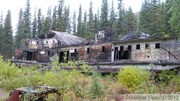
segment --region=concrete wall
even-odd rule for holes
[[[170,39],[172,40],[154,40],[146,41],[130,42],[131,41],[127,42],[120,43],[115,43],[112,48],[113,50],[116,47],[118,47],[119,52],[120,50],[120,46],[123,46],[125,51],[126,50],[127,50],[128,45],[131,45],[132,47],[131,52],[131,56],[130,60],[143,61],[176,61],[180,59],[180,42],[178,40],[174,40]],[[138,45],[140,45],[140,49],[136,49],[136,45],[140,44]],[[160,48],[156,48],[156,44],[160,44]],[[145,49],[147,43],[149,46],[149,48]],[[114,61],[112,57],[111,61]],[[112,53],[113,55],[113,52]]]
[[[102,44],[86,45],[85,45],[74,47],[59,48],[57,51],[60,52],[64,52],[69,51],[69,53],[74,53],[76,49],[77,55],[77,60],[82,60],[88,62],[110,62],[111,60],[111,52],[112,44],[110,43],[104,43]],[[71,57],[68,58],[71,59]]]

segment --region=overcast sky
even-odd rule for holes
[[[15,29],[14,26],[16,26],[17,25],[18,15],[20,8],[23,8],[23,11],[26,3],[26,0],[0,0],[0,11],[3,11],[3,17],[5,18],[8,9],[11,10],[12,23],[13,29]],[[31,13],[33,13],[36,6],[37,10],[39,8],[41,8],[43,15],[45,15],[47,11],[47,8],[51,6],[51,7],[55,7],[53,6],[58,5],[58,0],[30,0],[31,4]],[[83,11],[88,11],[89,7],[89,4],[91,0],[65,0],[65,4],[70,6],[70,12],[73,13],[75,9],[78,12],[79,5],[82,4]],[[144,0],[123,0],[123,3],[126,9],[127,8],[130,6],[132,7],[134,13],[140,10],[141,5],[143,1]],[[101,6],[101,1],[103,0],[92,0],[93,4],[93,8],[95,12],[98,7],[100,8]],[[115,10],[117,7],[117,2],[119,0],[114,0]],[[109,6],[111,6],[111,4],[112,0],[109,0]]]

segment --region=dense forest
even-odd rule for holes
[[[139,33],[145,33],[149,34],[154,37],[175,37],[179,35],[180,23],[180,5],[179,7],[180,1],[178,0],[167,0],[161,3],[160,0],[144,0],[141,6],[141,10],[135,14],[129,6],[129,9],[125,9],[123,5],[122,0],[118,0],[118,6],[117,10],[114,6],[114,0],[112,2],[108,2],[108,0],[103,0],[101,5],[97,11],[93,11],[93,3],[96,3],[91,1],[89,4],[89,10],[83,12],[81,4],[78,10],[79,11],[70,11],[70,7],[65,5],[65,0],[59,0],[58,5],[53,7],[54,8],[49,7],[46,15],[42,15],[41,8],[35,9],[32,16],[30,0],[27,0],[25,9],[20,8],[18,22],[16,28],[16,32],[13,32],[12,28],[11,19],[11,12],[12,11],[8,10],[7,14],[3,20],[3,13],[0,14],[0,54],[4,56],[5,59],[11,58],[13,54],[14,49],[20,47],[21,40],[27,38],[34,38],[40,35],[48,33],[50,29],[58,31],[66,31],[72,34],[82,37],[86,39],[93,39],[94,34],[99,30],[107,29],[110,28],[114,30],[117,37],[121,34],[124,35],[128,34],[131,31],[136,31]],[[70,12],[73,12],[73,15],[71,16]],[[15,35],[12,34],[15,33]]]

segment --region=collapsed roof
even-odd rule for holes
[[[136,39],[146,39],[150,38],[150,35],[145,33],[142,33],[139,35],[138,36],[137,31],[129,31],[131,32],[119,39],[121,41],[126,41]]]
[[[66,32],[60,32],[51,30],[48,34],[42,35],[39,37],[40,39],[51,38],[56,38],[58,42],[61,46],[65,46],[74,45],[81,44],[85,42],[85,39],[81,38],[82,37],[75,36]]]

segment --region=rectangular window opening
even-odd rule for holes
[[[124,46],[120,46],[120,51],[123,51],[124,50]]]
[[[90,51],[89,47],[88,49],[87,47],[87,53],[91,52]]]
[[[145,44],[145,49],[149,49],[150,48],[150,44]]]
[[[156,43],[155,46],[156,49],[160,48],[160,43]]]
[[[105,46],[102,46],[102,52],[105,52]]]
[[[140,44],[136,45],[136,48],[137,50],[140,49]]]
[[[128,49],[129,51],[133,49],[132,48],[131,45],[128,45]]]

